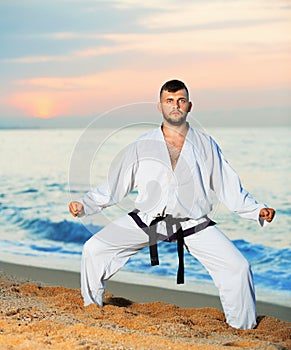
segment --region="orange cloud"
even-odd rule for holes
[[[284,87],[291,83],[290,61],[291,55],[286,53],[285,56],[277,56],[273,54],[268,57],[257,55],[229,55],[213,58],[209,57],[204,60],[192,60],[191,57],[187,57],[179,64],[174,60],[170,60],[163,63],[163,69],[159,66],[155,67],[149,66],[142,68],[138,65],[131,67],[124,61],[124,68],[96,73],[95,74],[72,77],[45,77],[20,80],[15,82],[16,85],[28,88],[33,88],[62,91],[93,91],[103,99],[118,95],[122,98],[121,96],[127,100],[134,96],[141,95],[147,92],[147,88],[152,86],[152,82],[158,81],[158,79],[167,79],[173,75],[177,77],[183,75],[193,88],[207,89],[216,88],[249,88]]]

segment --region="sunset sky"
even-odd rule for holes
[[[80,0],[0,0],[0,125],[8,126],[20,120],[25,124],[41,118],[51,118],[55,123],[59,120],[90,118],[122,105],[157,101],[160,87],[165,81],[174,78],[181,79],[188,85],[194,105],[194,112],[198,119],[205,118],[208,122],[239,125],[242,119],[245,123],[291,125],[291,1],[285,0],[223,0]]]

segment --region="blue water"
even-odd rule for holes
[[[107,134],[106,142],[102,144],[102,150],[94,154],[94,161],[90,163],[90,177],[82,167],[86,160],[72,165],[79,156],[76,152],[76,140],[80,140],[81,130],[10,130],[0,131],[0,181],[1,185],[0,204],[0,260],[28,265],[43,266],[78,271],[83,243],[94,233],[98,232],[109,221],[125,213],[132,205],[132,198],[118,207],[107,209],[104,213],[82,221],[74,218],[68,214],[67,205],[72,198],[80,198],[85,191],[104,179],[107,168],[106,164],[114,152],[141,132],[141,130],[128,130],[113,137],[111,130],[94,130],[87,138],[90,147],[101,142]],[[291,278],[290,274],[291,258],[290,238],[291,191],[289,183],[291,134],[289,129],[211,129],[209,131],[220,144],[227,158],[240,175],[245,186],[257,199],[267,203],[277,209],[276,218],[272,224],[263,229],[253,222],[244,220],[229,212],[221,205],[217,205],[212,215],[219,226],[233,241],[252,266],[256,288],[263,294],[284,297],[284,304],[291,305]],[[166,277],[176,280],[177,260],[176,243],[161,242],[159,246],[160,266],[150,267],[148,248],[143,250],[130,259],[122,271],[139,273],[144,276],[145,271],[154,278]],[[212,285],[211,279],[206,270],[191,256],[185,250],[185,280],[188,285],[197,281]],[[268,147],[268,158],[265,160],[265,147]],[[83,149],[88,146],[82,145]]]

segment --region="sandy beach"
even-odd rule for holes
[[[255,329],[243,331],[231,328],[226,323],[218,298],[214,296],[188,292],[165,290],[161,288],[149,287],[113,281],[108,281],[104,307],[92,305],[85,308],[80,294],[79,273],[22,266],[0,262],[1,303],[0,326],[0,349],[226,349],[291,349],[291,312],[290,308],[272,304],[258,302],[258,325]]]

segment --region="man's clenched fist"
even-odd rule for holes
[[[77,201],[73,201],[71,202],[70,202],[69,206],[69,210],[74,217],[79,216],[85,215],[84,214],[84,209],[83,204]]]
[[[271,222],[273,219],[275,214],[275,210],[272,208],[264,208],[260,210],[260,217],[268,222]]]

